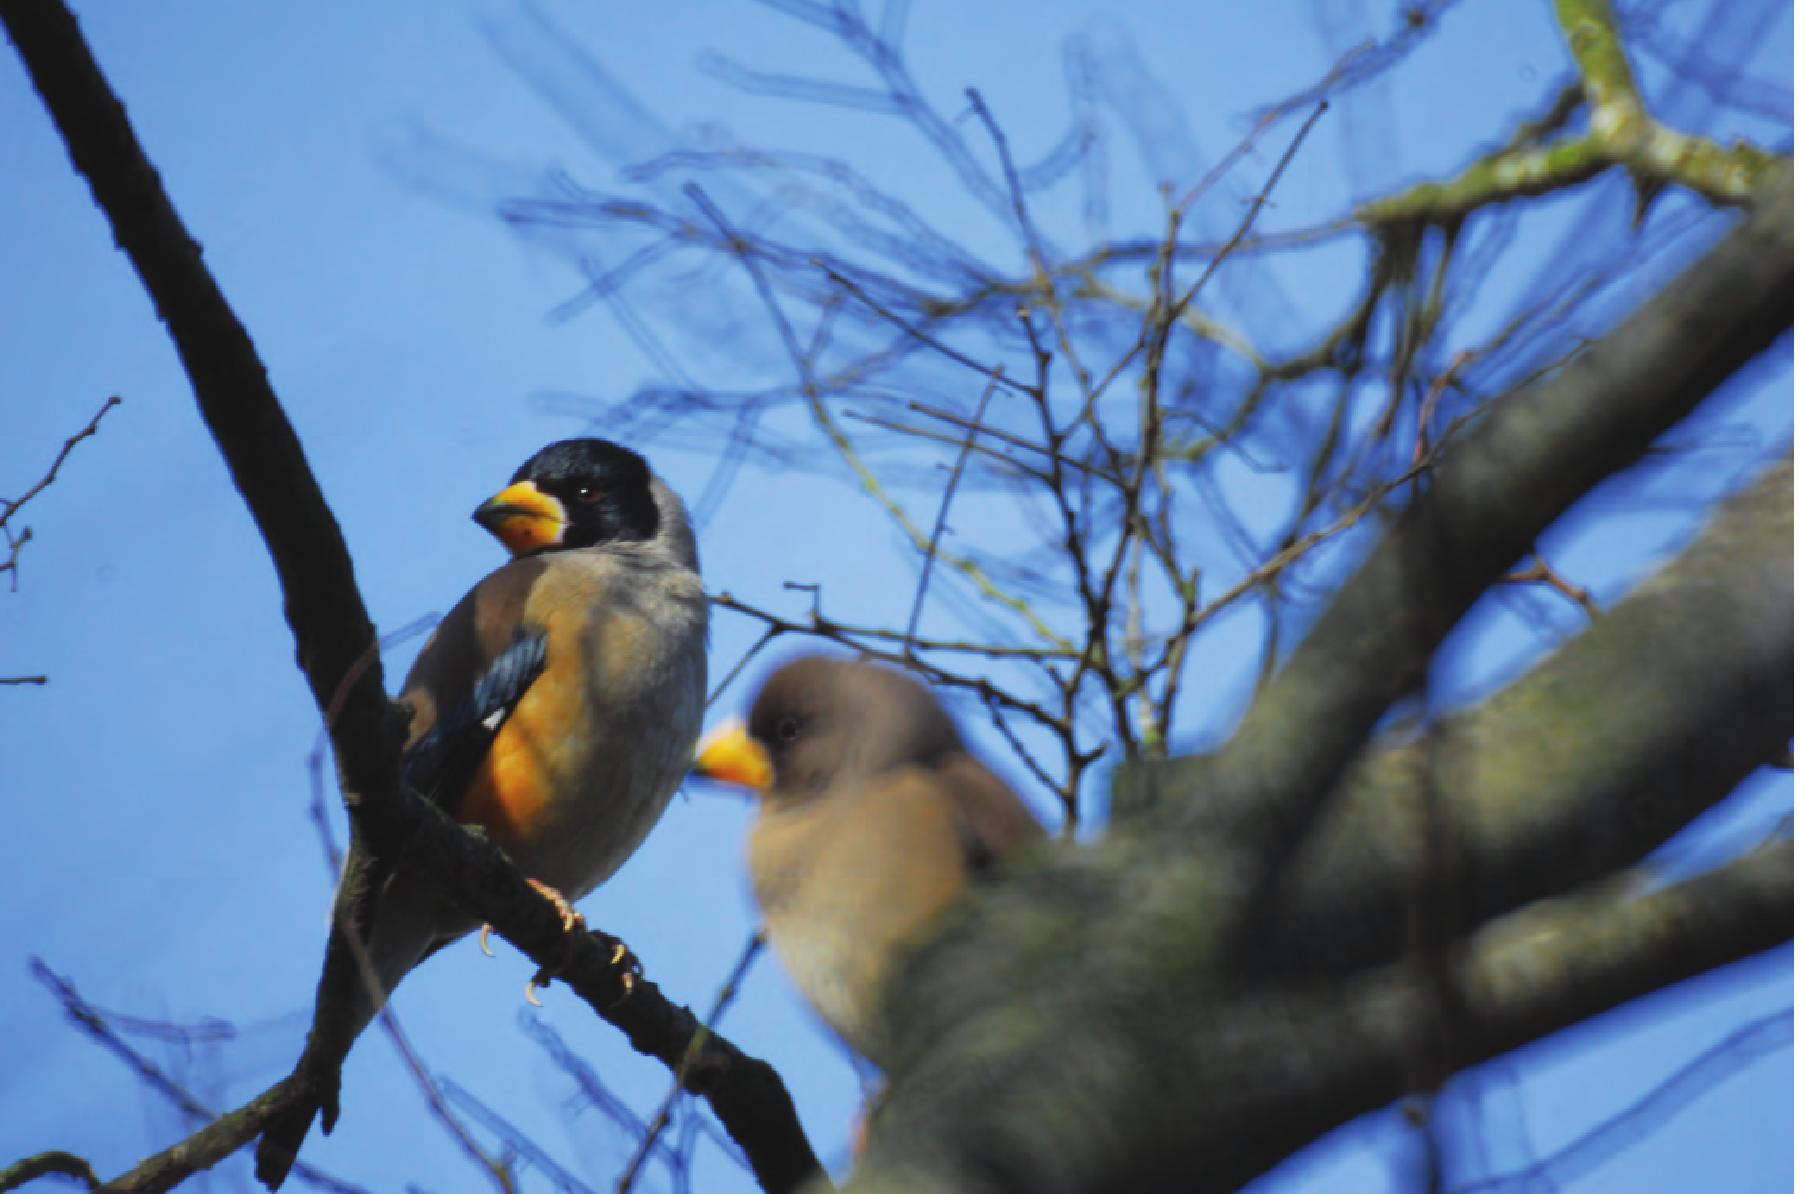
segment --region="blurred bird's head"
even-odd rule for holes
[[[872,663],[811,655],[785,664],[767,678],[752,705],[748,721],[730,721],[707,736],[700,746],[695,775],[747,788],[772,803],[804,800],[839,782],[868,779],[905,766],[930,766],[963,746],[952,721],[924,685],[903,673]]]

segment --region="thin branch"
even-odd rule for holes
[[[510,1165],[502,1158],[490,1157],[448,1106],[438,1086],[404,1032],[391,1002],[384,999],[380,980],[361,934],[355,925],[341,922],[339,926],[354,957],[367,998],[378,1006],[377,1018],[423,1098],[431,1117],[438,1122],[470,1163],[490,1180],[501,1194],[515,1194],[517,1187]]]
[[[14,1190],[42,1177],[54,1175],[69,1177],[93,1190],[99,1187],[101,1183],[91,1166],[85,1159],[61,1150],[50,1150],[22,1159],[0,1171],[0,1192]]]
[[[816,263],[828,278],[878,316],[940,355],[1017,393],[1029,395],[1030,387],[1002,372],[998,372],[924,331],[893,311],[871,295],[857,282],[822,260]]]
[[[108,411],[122,402],[118,396],[111,396],[106,400],[84,428],[66,440],[45,475],[17,499],[0,498],[0,530],[7,542],[9,549],[8,559],[0,562],[0,573],[12,573],[12,589],[17,590],[17,563],[20,550],[32,537],[31,528],[25,528],[22,533],[15,535],[10,526],[11,518],[29,502],[54,483],[62,466],[78,443],[97,434],[101,419]],[[42,683],[41,678],[30,682]]]
[[[950,506],[989,402],[998,385],[991,381],[983,390],[975,409],[970,428],[952,468],[927,545],[901,648],[901,653],[911,657],[919,621],[923,610],[931,572],[942,536],[946,528]]]
[[[959,650],[991,657],[1028,659],[1038,661],[1056,657],[1056,653],[1037,648],[1010,648],[976,643],[952,645],[914,639],[912,654],[878,648],[857,640],[856,635],[905,643],[903,632],[860,630],[844,626],[815,611],[807,621],[788,619],[747,604],[724,592],[713,598],[714,603],[786,631],[823,638],[850,647],[866,657],[916,671],[940,685],[970,690],[986,699],[991,699],[1055,732],[1062,724],[1056,717],[1031,702],[993,686],[987,679],[954,673],[918,658],[917,650]]]
[[[32,975],[55,994],[68,1016],[85,1034],[132,1069],[146,1085],[174,1105],[184,1117],[207,1125],[177,1145],[143,1161],[127,1173],[104,1184],[103,1189],[114,1194],[160,1194],[236,1151],[257,1136],[268,1116],[280,1108],[290,1095],[284,1080],[238,1110],[217,1116],[117,1033],[102,1014],[79,995],[71,981],[49,969],[40,959],[32,958],[29,965]],[[313,1186],[343,1194],[364,1194],[361,1188],[344,1182],[304,1162],[295,1165],[295,1175]]]
[[[769,626],[761,636],[740,657],[724,677],[720,679],[706,699],[705,705],[709,709],[750,663],[764,649],[784,633],[783,627]]]
[[[1552,569],[1539,552],[1534,550],[1531,554],[1532,563],[1528,567],[1507,573],[1501,578],[1502,582],[1510,584],[1531,584],[1542,583],[1580,607],[1590,619],[1599,618],[1601,611],[1588,589],[1574,584]]]
[[[1000,450],[977,441],[984,428],[978,428],[968,437],[953,435],[928,428],[853,411],[845,411],[846,418],[900,435],[956,447],[960,451],[966,442],[969,449],[993,462],[1000,473],[1027,477],[1044,484],[1048,484],[1048,474],[1011,456]]]
[[[775,631],[827,638],[870,655],[882,654],[881,650],[858,640],[866,639],[899,644],[908,641],[904,631],[845,623],[822,613],[816,607],[805,621],[787,618],[746,603],[727,591],[710,598],[718,607],[756,619]],[[932,639],[914,636],[911,641],[914,650],[975,655],[990,658],[1041,661],[1077,658],[1074,648],[1062,649],[1046,646],[1020,646],[969,640]],[[908,657],[896,650],[890,654],[891,661],[900,662]]]
[[[1783,1048],[1791,1049],[1794,1041],[1794,1009],[1790,1007],[1753,1020],[1713,1043],[1645,1094],[1554,1153],[1523,1168],[1455,1186],[1453,1194],[1482,1194],[1493,1191],[1565,1188],[1627,1148],[1643,1140],[1700,1097],[1756,1059]]]
[[[1328,103],[1322,99],[1304,119],[1247,209],[1237,228],[1202,272],[1170,309],[1170,319],[1178,319],[1223,262],[1244,242],[1257,218],[1268,204],[1276,185],[1289,167],[1312,130],[1329,109]]]
[[[520,1160],[527,1166],[538,1169],[556,1185],[560,1194],[594,1194],[590,1188],[557,1162],[525,1133],[451,1078],[443,1078],[438,1081],[446,1103],[454,1104],[473,1120],[500,1139],[503,1150],[502,1159],[509,1168],[518,1168]]]
[[[744,243],[724,215],[699,186],[689,182],[682,192],[698,205],[726,239],[728,250],[743,263],[765,308],[776,327],[802,384],[802,393],[815,422],[870,496],[883,508],[918,549],[924,550],[927,539],[861,458],[828,409],[811,360],[802,350],[790,320],[782,309],[761,263],[744,249]],[[974,562],[959,556],[946,556],[946,562],[974,585],[983,598],[1009,609],[1046,642],[1066,647],[1066,641],[1037,616],[1028,603],[1003,592]],[[844,285],[855,286],[827,266],[827,273]],[[996,381],[1005,382],[1001,371],[986,369]],[[868,301],[867,297],[858,287],[854,292]]]

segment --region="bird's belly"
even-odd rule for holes
[[[748,846],[752,885],[771,941],[804,997],[852,1048],[879,1065],[884,1063],[883,984],[962,888],[966,876],[959,841],[946,804],[924,785],[889,784],[829,793],[784,809],[765,810],[753,828]]]
[[[765,926],[771,942],[794,983],[810,1006],[850,1047],[865,1057],[878,1058],[881,1053],[874,1028],[874,1014],[883,976],[878,959],[882,951],[869,949],[856,933],[854,924],[831,909],[823,915],[768,915]]]
[[[704,698],[704,644],[685,645],[665,658],[639,658],[630,653],[628,636],[614,635],[595,656],[606,666],[547,668],[502,727],[458,810],[458,820],[481,826],[526,874],[575,900],[606,880],[647,836],[689,768]]]

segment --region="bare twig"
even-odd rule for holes
[[[146,1159],[126,1174],[107,1182],[102,1188],[120,1194],[159,1194],[237,1150],[259,1133],[266,1117],[280,1107],[288,1094],[280,1083],[236,1111],[218,1116],[118,1034],[106,1018],[81,997],[70,980],[54,972],[38,958],[30,959],[30,973],[56,995],[68,1015],[85,1033],[133,1070],[145,1084],[171,1103],[189,1120],[207,1125],[173,1148]],[[294,1174],[311,1186],[343,1194],[364,1194],[361,1188],[340,1180],[302,1161],[295,1166]]]
[[[122,401],[118,396],[110,396],[102,405],[85,427],[66,440],[45,475],[16,499],[0,498],[0,532],[5,538],[9,551],[8,558],[0,563],[0,573],[11,573],[12,588],[16,592],[18,583],[17,564],[20,550],[34,536],[30,527],[15,534],[10,521],[24,506],[55,482],[61,468],[77,444],[83,440],[96,435],[103,415]]]
[[[52,1150],[26,1157],[0,1171],[0,1192],[14,1190],[44,1176],[57,1175],[71,1178],[83,1184],[90,1190],[98,1188],[101,1183],[91,1166],[85,1159],[61,1150]]]
[[[1719,1083],[1738,1073],[1750,1062],[1773,1051],[1792,1047],[1794,1011],[1791,1007],[1752,1020],[1720,1038],[1636,1100],[1548,1156],[1523,1168],[1457,1185],[1453,1194],[1486,1194],[1491,1191],[1566,1187],[1646,1136]]]
[[[926,548],[918,582],[900,651],[909,658],[913,653],[913,646],[929,583],[932,566],[936,558],[939,543],[946,528],[948,515],[955,491],[989,402],[998,384],[991,381],[983,390],[975,409],[970,428],[952,468]]]
[[[1601,611],[1587,588],[1573,584],[1550,567],[1539,552],[1534,551],[1531,556],[1532,562],[1528,567],[1510,572],[1500,578],[1507,584],[1529,584],[1542,583],[1580,607],[1590,619],[1599,618]]]

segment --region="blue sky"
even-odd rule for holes
[[[764,69],[860,78],[820,35],[761,7],[715,0],[656,6],[395,3],[352,7],[198,1],[180,6],[76,4],[93,47],[215,274],[255,339],[353,551],[365,599],[384,632],[446,609],[499,555],[466,514],[543,442],[588,430],[583,414],[657,376],[657,366],[601,312],[554,316],[581,285],[564,240],[513,236],[491,212],[491,200],[540,188],[551,171],[610,188],[621,166],[726,128],[740,142],[841,154],[995,261],[1017,266],[1017,248],[917,144],[868,114],[745,96],[699,66],[709,50]],[[48,673],[47,688],[0,688],[0,728],[15,846],[0,898],[11,932],[0,955],[0,1159],[62,1146],[113,1174],[188,1130],[120,1064],[74,1032],[25,965],[36,954],[106,1008],[182,1021],[221,1016],[240,1028],[234,1041],[189,1052],[140,1042],[216,1107],[234,1104],[285,1072],[299,1046],[317,973],[331,879],[306,810],[317,719],[292,657],[271,567],[198,417],[172,349],[10,54],[0,55],[1,359],[7,362],[0,494],[21,491],[109,393],[126,399],[22,520],[34,528],[15,593],[0,593],[0,674]],[[1122,134],[1113,140],[1112,231],[1154,228],[1150,175],[1199,173],[1242,135],[1246,110],[1312,82],[1335,56],[1315,26],[1335,13],[1340,47],[1388,26],[1381,4],[1006,3],[915,5],[907,43],[926,95],[953,116],[976,83],[1024,158],[1046,149],[1066,121],[1060,44],[1072,32],[1134,51],[1191,125],[1143,165]],[[1295,227],[1402,179],[1453,169],[1536,102],[1564,67],[1546,4],[1467,0],[1405,70],[1336,110],[1285,180],[1271,226]],[[641,1116],[652,1112],[668,1080],[558,990],[535,1013],[518,996],[529,966],[502,944],[494,961],[462,943],[407,980],[395,1005],[431,1068],[512,1119],[582,1181],[608,1189],[635,1143],[592,1111],[570,1112],[571,1085],[519,1023],[553,1026]],[[1664,995],[1453,1084],[1447,1113],[1498,1173],[1546,1156],[1745,1024],[1792,1003],[1786,951]],[[785,579],[823,582],[834,609],[903,622],[916,566],[844,475],[746,470],[701,534],[708,583],[779,608]],[[753,924],[738,857],[746,810],[700,791],[678,799],[641,854],[584,906],[591,920],[628,940],[667,993],[706,1006]],[[1737,448],[1621,482],[1546,541],[1604,601],[1692,530],[1700,498],[1728,486],[1747,460],[1791,441],[1791,371],[1765,367],[1693,430]],[[1570,1189],[1790,1188],[1792,1046],[1764,1050]],[[341,1127],[302,1156],[371,1189],[467,1189],[472,1179],[384,1040],[369,1036],[350,1059]],[[859,1083],[766,957],[724,1023],[726,1034],[783,1071],[820,1155],[841,1165]],[[1460,634],[1437,682],[1444,700],[1473,697],[1581,620],[1547,601],[1525,620],[1491,608]],[[1406,1179],[1408,1142],[1379,1116],[1270,1178],[1269,1189],[1382,1188]],[[1217,736],[1239,709],[1254,642],[1223,630],[1205,645],[1204,672],[1218,685],[1182,723],[1188,741]],[[1330,253],[1275,266],[1280,301],[1311,322],[1339,310],[1360,258]],[[748,332],[695,347],[681,364],[715,385],[777,378],[783,364],[766,338]],[[1791,782],[1765,777],[1696,839],[1701,859],[1739,847],[1791,807]],[[647,116],[631,123],[594,118],[594,95],[553,70],[570,45],[601,64]],[[1530,231],[1492,277],[1497,316],[1527,288],[1555,225]],[[1791,12],[1777,6],[1743,70],[1791,86]],[[650,442],[651,459],[691,501],[707,488],[706,453]],[[697,292],[678,305],[647,295],[640,311],[658,327],[706,329],[721,298]],[[735,662],[756,628],[722,615],[713,632],[715,676]],[[702,1144],[697,1189],[749,1189],[748,1178]],[[1278,300],[1239,277],[1220,301],[1265,314]],[[1045,219],[1078,244],[1076,204],[1053,197]],[[248,1188],[241,1158],[194,1188]],[[1222,201],[1202,221],[1228,229],[1240,209]],[[403,672],[417,639],[394,647],[389,674]],[[1700,120],[1710,106],[1686,93],[1680,110]],[[718,183],[725,205],[758,198]]]

